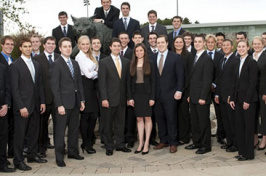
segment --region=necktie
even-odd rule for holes
[[[34,83],[35,83],[35,70],[31,59],[28,59],[27,61],[28,63],[30,72]]]
[[[212,60],[212,56],[213,52],[210,52],[208,53]]]
[[[162,53],[159,61],[159,70],[160,76],[162,74],[163,66],[164,57]]]
[[[123,50],[121,50],[120,55],[123,56],[124,56],[124,54]]]
[[[226,64],[227,57],[226,59],[226,56],[223,60],[222,66],[222,70],[223,70]]]
[[[99,56],[95,56],[96,60],[99,61]]]
[[[126,31],[127,29],[127,18],[124,18],[124,25]]]
[[[153,53],[157,53],[157,50],[153,50]]]
[[[152,30],[151,28],[151,32],[154,32],[154,26],[151,26]]]
[[[107,18],[108,13],[109,12],[105,11],[104,10],[105,18]]]
[[[65,38],[67,34],[66,30],[66,27],[64,25],[63,30],[63,31]]]
[[[48,59],[50,66],[53,62],[52,59],[52,55],[48,55],[49,61]]]
[[[9,66],[12,62],[10,57],[9,56],[7,60],[8,64]]]
[[[194,65],[193,63],[194,67],[197,61],[198,56],[196,55],[195,54],[194,63]]]
[[[73,79],[74,77],[74,70],[72,65],[70,61],[70,59],[68,59],[67,64],[71,73],[72,77]]]
[[[177,31],[174,31],[174,39],[177,35]]]
[[[116,59],[116,67],[119,77],[120,79],[121,77],[121,68],[118,56]]]

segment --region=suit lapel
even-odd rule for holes
[[[27,65],[22,58],[20,58],[21,60],[20,59],[21,64],[21,68],[22,66],[28,76],[31,80],[33,84],[34,84],[31,74],[31,73]],[[35,72],[35,78],[36,76],[36,70]]]
[[[60,59],[61,64],[64,68],[70,77],[73,79],[73,78],[70,71],[68,66],[64,59],[62,57],[58,58]],[[74,73],[75,75],[75,71],[74,69]],[[73,65],[73,64],[72,63],[72,65]]]
[[[112,70],[114,70],[115,73],[119,79],[120,79],[118,74],[116,66],[111,56],[109,56],[108,60],[110,64],[109,64]],[[122,77],[122,72],[121,73],[121,79]],[[123,70],[123,64],[122,66],[122,70]],[[121,58],[121,62],[122,64],[122,60]]]

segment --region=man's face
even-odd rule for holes
[[[129,16],[130,9],[128,5],[122,5],[121,9],[123,17],[124,16],[125,17]]]
[[[10,39],[6,39],[4,45],[1,44],[2,49],[3,53],[5,53],[7,55],[11,55],[12,52],[14,48],[14,41]]]
[[[191,45],[192,41],[192,40],[191,36],[185,36],[184,38],[186,47],[189,47]]]
[[[132,37],[132,41],[133,41],[135,45],[139,43],[142,43],[144,39],[141,35],[134,35],[133,39]]]
[[[157,21],[157,17],[154,13],[150,13],[148,17],[149,23],[151,24],[155,24]]]
[[[222,49],[225,54],[225,55],[229,55],[233,50],[234,46],[232,46],[230,41],[224,41],[222,47]]]
[[[69,58],[72,52],[72,45],[70,41],[63,41],[61,47],[59,47],[59,49],[61,53],[64,57]]]
[[[43,44],[44,49],[47,53],[52,54],[54,51],[56,47],[55,41],[53,40],[47,40],[45,44]]]
[[[118,42],[113,42],[111,46],[110,47],[111,53],[116,56],[118,56],[121,50],[121,44]]]
[[[121,42],[122,48],[124,48],[128,46],[129,40],[129,36],[126,34],[121,34],[120,33],[119,38]]]
[[[217,39],[217,48],[222,48],[223,44],[224,38],[223,36],[218,36],[216,37]]]
[[[38,37],[31,37],[30,39],[32,43],[32,47],[33,51],[39,51],[39,49],[41,45],[40,38]]]
[[[252,46],[255,52],[261,52],[263,50],[264,46],[261,40],[260,40],[256,38],[257,39],[253,39],[252,44]]]
[[[174,18],[172,22],[172,24],[174,28],[175,29],[179,29],[181,27],[182,23],[180,19],[178,18]]]
[[[194,42],[194,46],[197,51],[201,51],[204,50],[205,42],[202,37],[195,37]]]
[[[92,42],[92,47],[93,51],[97,52],[100,51],[101,47],[101,43],[99,39],[93,39]]]
[[[152,35],[149,35],[148,43],[149,43],[151,47],[155,48],[157,46],[156,39],[157,41],[157,36],[154,34],[150,34]]]
[[[236,37],[236,41],[237,43],[242,40],[246,40],[245,36],[242,34],[241,35],[237,35]]]
[[[111,0],[101,0],[101,3],[103,7],[103,9],[107,11],[110,7],[111,3]]]
[[[157,38],[157,44],[158,50],[162,53],[167,50],[168,45],[168,41],[167,43],[164,37],[159,37],[161,38]]]
[[[31,42],[26,42],[22,43],[22,46],[20,47],[19,48],[23,55],[27,57],[28,58],[32,57],[31,56],[32,49],[32,45]]]
[[[210,37],[207,41],[206,46],[207,44],[207,48],[209,51],[213,51],[215,49],[216,43],[215,39],[212,37]]]
[[[67,24],[68,17],[65,15],[61,15],[60,17],[59,15],[59,20],[61,25],[63,25],[63,26]]]
[[[264,42],[265,45],[266,43],[266,35],[262,35],[262,38]]]

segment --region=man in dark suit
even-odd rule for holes
[[[0,63],[1,63],[6,66],[7,70],[9,69],[9,65],[13,62],[13,59],[11,55],[14,48],[14,40],[12,36],[6,35],[1,38],[1,44],[2,50],[0,54]],[[13,158],[14,154],[13,147],[14,127],[13,107],[12,99],[11,97],[11,105],[9,109],[8,107],[8,114],[7,112],[8,120],[8,158]],[[9,77],[9,72],[8,75]]]
[[[100,22],[106,25],[107,27],[112,28],[115,21],[119,18],[120,10],[117,8],[111,5],[111,0],[101,0],[102,7],[99,7],[95,9],[94,15],[95,17],[94,22]]]
[[[170,153],[174,153],[177,152],[177,116],[177,100],[181,99],[182,95],[183,88],[184,78],[183,64],[180,56],[172,52],[167,50],[168,44],[168,40],[166,35],[160,35],[157,39],[157,45],[159,52],[150,56],[150,58],[153,62],[157,71],[155,75],[156,85],[156,91],[155,104],[154,111],[159,130],[160,143],[153,148],[156,149],[161,149],[170,145]]]
[[[203,154],[211,151],[211,126],[209,117],[210,113],[211,95],[211,87],[213,79],[213,75],[214,65],[212,60],[204,49],[205,45],[205,40],[204,35],[196,35],[194,41],[194,45],[197,52],[194,60],[194,64],[193,68],[191,72],[190,85],[188,100],[190,103],[191,120],[192,138],[193,144],[187,146],[184,148],[189,150],[198,149],[195,154]]]
[[[241,31],[236,33],[236,38],[235,42],[237,43],[243,40],[248,41],[247,34],[246,32]],[[240,57],[239,53],[237,52],[237,48],[233,53],[234,55]],[[252,57],[253,52],[252,49],[249,49],[248,53],[250,57],[251,55]]]
[[[147,40],[148,38],[149,47],[147,49],[148,55],[150,55],[158,52],[157,42],[158,34],[154,32],[150,32],[148,35]]]
[[[49,70],[51,65],[60,55],[54,52],[56,45],[56,40],[54,37],[50,36],[44,39],[44,45],[43,43],[44,51],[44,52],[37,56],[32,59],[36,60],[39,63],[42,71],[42,75],[45,94],[46,104],[46,111],[45,113],[41,115],[40,131],[39,140],[39,155],[43,157],[46,157],[46,152],[47,148],[53,148],[55,147],[50,144],[50,139],[48,135],[48,123],[50,115],[52,115],[53,123],[53,127],[54,127],[56,123],[55,120],[55,111],[53,103],[53,97],[50,86],[49,74]],[[54,133],[56,128],[53,128]]]
[[[217,45],[216,43],[217,49],[216,50],[223,55],[224,55],[224,53],[222,49],[223,43],[224,39],[225,41],[225,35],[221,32],[216,33],[215,35],[217,39]]]
[[[168,49],[171,50],[173,46],[173,40],[176,36],[181,35],[186,31],[181,27],[182,23],[182,17],[178,16],[174,16],[172,19],[173,31],[168,34],[168,38],[169,42]]]
[[[95,58],[97,61],[98,61],[106,57],[108,57],[100,52],[101,46],[102,48],[101,42],[99,37],[93,37],[91,40],[92,54]]]
[[[264,45],[266,42],[266,32],[263,32],[261,36],[264,42]],[[266,50],[266,46],[265,45],[263,51],[264,50],[265,51]]]
[[[167,35],[167,31],[165,26],[162,25],[157,23],[157,12],[155,10],[151,10],[148,12],[148,16],[149,24],[144,26],[144,27],[141,28],[141,33],[144,38],[144,43],[146,46],[147,48],[149,45],[147,39],[147,37],[150,31],[151,32],[155,32],[159,35],[163,34],[166,35]]]
[[[207,50],[206,50],[208,55],[210,56],[214,63],[215,68],[214,71],[212,87],[212,100],[214,105],[216,118],[217,120],[217,134],[216,132],[217,138],[217,142],[221,144],[225,144],[224,139],[225,139],[225,135],[224,128],[219,105],[214,100],[215,94],[215,90],[217,82],[216,77],[218,69],[219,70],[218,68],[222,59],[223,59],[223,55],[219,52],[215,50],[217,39],[213,34],[208,34],[205,39],[206,41]]]
[[[233,109],[232,109],[228,103],[228,100],[231,94],[232,90],[232,86],[234,83],[234,77],[231,75],[234,75],[237,64],[239,60],[234,54],[233,56],[233,50],[234,46],[232,41],[228,39],[225,39],[223,43],[222,49],[224,53],[224,57],[220,62],[218,69],[217,82],[217,87],[215,93],[215,102],[219,105],[221,113],[221,115],[224,127],[227,144],[220,147],[223,149],[226,149],[227,152],[233,152],[237,151],[237,144],[235,134],[235,118]]]
[[[116,148],[116,151],[131,152],[131,150],[125,147],[124,138],[125,114],[125,110],[127,103],[126,91],[127,87],[127,79],[129,79],[129,65],[130,63],[128,59],[119,56],[121,49],[121,42],[118,38],[113,38],[110,43],[111,55],[107,57],[99,62],[99,68],[98,77],[99,89],[102,105],[102,115],[104,119],[104,141],[106,149],[106,155],[109,156],[113,155],[114,148]],[[113,123],[115,127],[114,132],[116,143],[116,147],[114,144],[114,140],[112,135]]]
[[[139,43],[142,43],[144,39],[140,31],[136,30],[138,31],[134,31],[133,33],[132,40],[134,42],[134,46]]]
[[[113,32],[112,36],[114,37],[118,37],[121,32],[126,32],[129,36],[130,41],[128,45],[129,48],[133,49],[134,45],[133,40],[132,42],[133,32],[139,30],[140,32],[140,26],[139,21],[138,21],[134,19],[129,16],[130,9],[130,5],[128,2],[124,2],[121,4],[122,18],[115,21],[114,24]]]
[[[0,147],[0,172],[12,172],[16,171],[12,168],[9,168],[7,162],[6,150],[8,138],[8,115],[7,117],[8,110],[9,106],[10,108],[11,102],[10,88],[8,72],[6,66],[0,63],[0,130],[0,142],[1,140]]]
[[[27,159],[28,163],[32,162],[43,163],[47,162],[47,160],[42,159],[37,155],[38,147],[38,140],[40,120],[40,113],[43,114],[46,108],[45,105],[45,97],[43,84],[41,70],[39,63],[31,59],[32,45],[30,39],[22,39],[19,44],[19,48],[22,53],[21,57],[11,64],[9,69],[12,94],[14,106],[13,105],[14,117],[14,124],[15,128],[14,135],[14,165],[17,169],[27,171],[32,169],[24,163],[23,150],[25,136],[27,135],[28,149],[27,155]]]
[[[73,33],[73,26],[69,24],[67,24],[68,16],[66,12],[62,11],[60,12],[59,12],[58,16],[60,23],[60,25],[52,30],[52,35],[56,40],[56,47],[55,52],[60,54],[58,43],[61,38],[66,37],[71,38],[72,48],[74,48],[76,44],[76,39]]]
[[[68,158],[73,159],[79,160],[83,160],[85,158],[79,155],[78,145],[79,125],[79,111],[83,111],[85,107],[84,100],[85,100],[84,95],[79,65],[76,61],[70,58],[72,50],[71,41],[69,38],[65,37],[59,41],[59,48],[61,52],[61,56],[55,60],[51,66],[50,71],[50,84],[51,88],[54,98],[54,105],[56,109],[56,117],[55,148],[56,162],[59,167],[65,167],[64,156],[64,140],[66,127],[68,127]]]
[[[182,35],[183,35],[185,41],[186,49],[190,52],[192,53],[193,57],[195,57],[197,51],[195,49],[193,45],[193,38],[194,38],[192,33],[188,32],[184,32]]]
[[[129,42],[130,38],[129,40],[129,35],[125,32],[121,32],[118,37],[121,42],[121,47],[120,56],[124,57],[130,60],[132,59],[133,51],[132,49],[128,47]]]

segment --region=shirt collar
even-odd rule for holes
[[[225,59],[228,60],[231,56],[233,53],[232,51],[228,56],[223,56],[227,58]]]
[[[32,61],[32,59],[30,58],[28,58],[22,54],[21,57],[24,61],[26,64],[29,60]]]
[[[203,54],[204,50],[201,51],[196,53],[197,59],[199,59],[202,54]]]
[[[150,24],[149,22],[149,28],[151,28],[151,26],[154,26],[154,30],[156,28],[157,22],[153,23],[155,24]]]
[[[49,57],[47,56],[52,55],[52,59],[54,56],[54,52],[50,54],[48,52],[44,51],[44,53],[48,59]]]
[[[11,55],[9,55],[5,54],[2,50],[1,54],[5,57],[3,58],[8,59],[10,57],[11,59]]]
[[[70,56],[69,58],[64,57],[61,53],[62,58],[65,60],[66,63],[69,59],[70,61],[71,62]]]
[[[179,36],[179,33],[181,29],[181,27],[179,29],[172,31],[175,33],[176,32]]]
[[[158,56],[159,55],[163,54],[164,58],[166,57],[168,53],[168,49],[166,49],[162,54],[159,50],[158,52]]]
[[[118,57],[120,61],[120,56],[119,55],[117,56],[113,56],[115,55],[111,54],[112,59],[115,61],[117,57]]]
[[[257,61],[260,57],[261,53],[262,55],[263,50],[258,54],[258,58],[256,59],[253,59]],[[253,58],[254,58],[255,52],[253,54]]]

